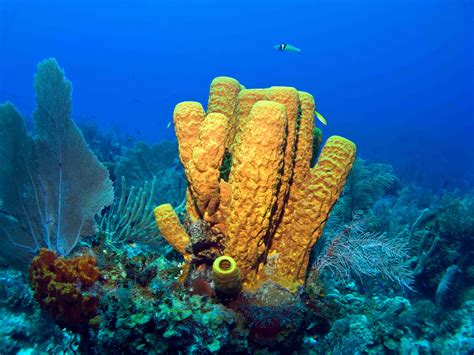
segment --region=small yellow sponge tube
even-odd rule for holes
[[[236,262],[232,257],[228,256],[221,256],[214,260],[212,271],[215,284],[215,289],[218,295],[225,297],[233,297],[237,295],[240,291],[242,286],[241,274]]]
[[[191,255],[187,248],[190,243],[190,238],[182,226],[176,213],[170,204],[164,204],[154,208],[154,215],[157,226],[163,236],[170,245],[178,252],[183,255],[185,259],[189,260],[191,259]]]

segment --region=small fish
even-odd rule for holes
[[[327,125],[327,121],[326,120],[319,112],[316,111],[314,112],[319,121],[325,125]]]
[[[168,130],[171,126],[171,121],[169,121],[166,127]]]
[[[302,51],[300,49],[289,44],[283,43],[276,45],[273,48],[280,51],[294,53],[302,53]]]
[[[141,131],[136,129],[135,131],[137,134],[141,134]]]

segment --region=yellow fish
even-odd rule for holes
[[[321,114],[316,111],[314,112],[319,121],[325,125],[327,125],[327,121],[326,120]]]
[[[166,128],[169,129],[171,125],[171,121],[169,121]]]

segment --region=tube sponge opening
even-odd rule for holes
[[[232,257],[228,256],[221,256],[214,260],[212,271],[215,284],[215,289],[217,294],[225,298],[228,297],[233,297],[237,295],[240,291],[242,286],[241,274],[236,262]]]

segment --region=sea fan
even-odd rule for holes
[[[70,253],[81,237],[94,233],[94,216],[113,201],[113,186],[108,176],[108,172],[87,146],[81,133],[71,118],[71,84],[64,76],[63,72],[54,59],[47,59],[39,64],[35,80],[35,87],[37,106],[34,116],[38,137],[33,139],[27,135],[23,119],[11,104],[0,105],[0,137],[11,137],[1,141],[0,157],[3,161],[1,178],[0,199],[2,203],[0,223],[0,232],[5,246],[15,246],[24,251],[35,252],[42,246],[53,250],[64,256]],[[2,251],[8,259],[19,254],[12,252],[6,252],[2,247]]]
[[[317,273],[320,275],[325,272],[329,272],[338,277],[344,280],[349,279],[351,275],[361,278],[364,276],[379,276],[392,281],[404,287],[411,288],[413,281],[413,275],[407,261],[408,257],[408,247],[406,241],[402,239],[390,238],[384,233],[372,233],[365,230],[364,223],[361,214],[356,214],[350,224],[345,225],[338,231],[332,234],[327,238],[322,250],[317,259],[315,266]]]

